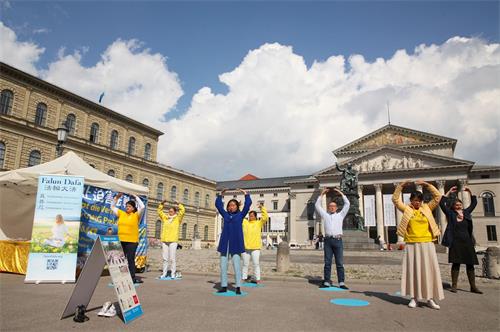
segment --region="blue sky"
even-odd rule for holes
[[[324,60],[332,55],[362,54],[368,61],[380,57],[387,58],[399,49],[407,49],[409,53],[419,44],[442,43],[452,36],[480,37],[493,42],[499,42],[499,2],[495,1],[366,1],[344,1],[304,2],[292,1],[266,2],[215,1],[187,2],[159,1],[144,2],[124,1],[74,1],[56,2],[10,1],[10,9],[2,11],[1,20],[18,34],[18,39],[34,41],[46,48],[37,66],[42,68],[55,59],[60,48],[65,47],[67,52],[84,48],[88,50],[82,58],[82,64],[90,66],[96,63],[107,46],[117,39],[138,39],[147,47],[168,57],[168,67],[179,75],[184,93],[179,101],[175,111],[169,113],[169,117],[176,117],[187,109],[194,93],[204,86],[210,86],[214,92],[226,93],[227,87],[218,81],[218,75],[236,68],[249,50],[254,49],[267,42],[276,42],[293,47],[294,51],[304,57],[307,65],[311,65],[314,60]],[[46,29],[45,33],[33,33],[38,29]]]

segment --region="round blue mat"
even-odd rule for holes
[[[265,287],[263,286],[265,285],[259,284],[248,282],[245,283],[244,284],[243,282],[242,287],[255,288]]]
[[[183,278],[179,278],[173,277],[175,278],[169,277],[158,277],[154,279],[159,280],[165,281],[172,280],[180,280]]]
[[[336,292],[340,292],[345,291],[347,290],[338,287],[332,286],[331,287],[319,288],[319,289],[323,291]]]
[[[247,295],[249,293],[242,291],[241,290],[241,295],[237,295],[234,291],[228,290],[227,292],[223,293],[221,293],[213,292],[213,295],[223,297],[242,297]]]
[[[370,302],[366,301],[357,299],[339,298],[337,299],[333,299],[329,302],[331,303],[342,306],[357,307],[368,306]]]

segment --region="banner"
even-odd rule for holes
[[[39,175],[35,210],[31,243],[25,282],[74,282],[76,269],[82,199],[84,178],[79,176],[49,175]]]
[[[375,195],[364,195],[364,216],[365,226],[376,226],[375,205]]]
[[[287,213],[270,213],[269,216],[270,221],[271,231],[283,231],[285,230],[285,226],[287,215]]]
[[[127,260],[122,249],[118,236],[100,236],[100,240],[114,288],[116,292],[125,323],[127,323],[135,319],[143,314],[142,308],[139,301],[129,270]]]
[[[384,222],[384,226],[396,226],[396,222],[395,207],[392,201],[392,194],[387,194],[383,195],[383,202]]]
[[[78,269],[82,269],[96,239],[98,235],[117,235],[117,218],[111,210],[111,205],[114,197],[117,193],[110,190],[87,185],[85,185],[83,195],[83,200],[81,211],[80,240],[78,244]],[[139,196],[146,208],[142,215],[139,226],[139,244],[136,253],[136,266],[139,268],[145,267],[147,250],[147,197],[145,196]],[[133,198],[125,194],[117,201],[117,209],[125,210],[126,202]]]

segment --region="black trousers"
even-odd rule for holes
[[[125,255],[127,259],[128,263],[129,270],[133,281],[135,280],[135,273],[136,269],[135,264],[135,256],[136,250],[138,246],[138,243],[134,242],[121,242],[122,247]]]

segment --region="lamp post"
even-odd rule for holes
[[[56,157],[58,157],[62,156],[63,149],[63,145],[64,145],[67,139],[67,136],[69,132],[66,122],[63,122],[60,127],[56,129],[57,131],[57,138],[58,142],[56,146]]]

